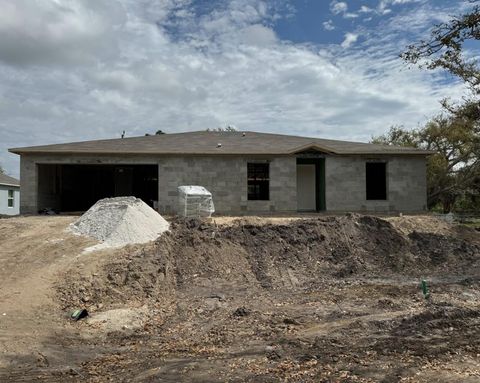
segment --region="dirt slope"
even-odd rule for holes
[[[55,294],[52,284],[57,281],[57,274],[59,270],[64,270],[84,246],[93,242],[87,239],[74,236],[64,231],[67,225],[73,221],[73,217],[30,217],[26,218],[18,218],[0,219],[0,347],[3,352],[0,356],[0,368],[6,366],[10,362],[20,357],[35,354],[41,359],[40,343],[43,337],[48,336],[54,331],[64,329],[64,319],[59,316],[56,309]]]
[[[349,215],[314,219],[289,220],[275,223],[240,220],[219,226],[189,219],[172,222],[172,231],[151,244],[77,258],[71,262],[53,262],[49,267],[56,271],[39,293],[49,291],[46,312],[52,322],[52,330],[32,339],[39,343],[37,356],[12,352],[11,363],[0,375],[1,381],[25,381],[158,382],[331,382],[428,382],[477,382],[480,376],[479,356],[480,312],[477,301],[480,297],[480,240],[474,231],[457,227],[444,227],[437,232],[434,222],[426,217],[424,223],[416,224],[406,217],[388,220],[368,216]],[[89,319],[77,322],[66,321],[63,314],[76,307],[86,307],[92,315]],[[421,278],[428,278],[433,297],[425,302],[418,286]],[[15,255],[3,253],[2,263]],[[3,334],[10,334],[8,325]],[[19,286],[15,280],[9,286]]]

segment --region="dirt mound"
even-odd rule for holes
[[[461,238],[430,233],[422,233],[415,231],[407,235],[412,244],[411,251],[416,255],[418,260],[417,264],[423,268],[433,268],[438,267],[443,268],[448,267],[449,272],[467,270],[466,266],[470,264],[473,266],[477,260],[480,253],[480,244],[470,242]]]
[[[406,236],[387,221],[376,217],[352,214],[344,216],[292,221],[287,224],[246,225],[218,226],[193,219],[180,219],[171,223],[171,231],[162,236],[152,245],[117,256],[115,261],[108,264],[95,276],[85,276],[78,278],[67,288],[62,289],[62,299],[66,307],[82,304],[87,306],[97,304],[123,304],[148,299],[159,301],[170,301],[178,288],[204,280],[211,284],[220,281],[248,284],[250,289],[306,289],[321,285],[325,279],[364,276],[380,278],[397,274],[413,276],[434,275],[446,267],[461,272],[479,266],[480,246],[465,240],[428,233],[415,232]]]
[[[422,216],[412,216],[390,217],[386,218],[389,222],[393,224],[396,229],[407,235],[412,232],[421,230],[422,232],[429,233],[439,234],[443,235],[447,235],[451,234],[453,225],[449,223],[444,220],[434,216],[428,215],[424,215]]]
[[[75,222],[71,225],[71,229],[74,233],[91,237],[103,242],[87,249],[87,251],[99,250],[99,249],[120,247],[130,244],[145,243],[154,240],[164,232],[168,230],[169,224],[164,218],[147,205],[140,199],[133,197],[119,197],[115,198],[107,198],[100,200]]]
[[[480,325],[478,302],[480,295],[479,243],[474,238],[475,231],[460,231],[453,227],[441,233],[415,226],[405,232],[382,218],[352,215],[270,223],[242,220],[219,226],[195,220],[175,220],[168,231],[154,242],[95,253],[77,255],[89,241],[85,238],[69,236],[63,231],[73,218],[59,217],[35,217],[1,221],[0,230],[4,235],[2,263],[4,270],[3,283],[7,282],[0,335],[8,368],[0,368],[0,381],[176,382],[180,381],[201,382],[299,382],[340,381],[477,382],[480,371],[478,365]],[[88,308],[89,317],[79,321],[68,320],[66,314],[71,308]],[[13,280],[26,265],[36,272],[35,279],[26,272],[20,284]],[[427,301],[418,285],[422,278],[427,279],[430,295]],[[38,267],[48,258],[55,269]],[[58,295],[53,297],[51,287],[55,282]],[[16,344],[22,341],[24,345],[19,353]],[[60,306],[49,298],[61,298]],[[50,228],[53,219],[59,222]],[[63,234],[60,239],[51,233]],[[14,236],[22,239],[15,244]],[[27,307],[31,314],[25,317]]]
[[[78,270],[70,270],[63,279],[69,283],[61,283],[57,285],[63,308],[87,307],[91,310],[100,310],[104,307],[122,307],[128,304],[138,306],[149,300],[153,302],[161,303],[174,299],[175,295],[174,285],[175,281],[174,272],[169,249],[170,241],[165,239],[163,248],[151,245],[141,248],[126,248],[119,251],[114,259],[91,273],[78,274]]]

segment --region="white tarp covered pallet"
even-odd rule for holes
[[[189,185],[187,186],[182,186],[178,187],[179,197],[178,214],[185,217],[210,217],[215,210],[211,193],[207,189],[202,186]]]

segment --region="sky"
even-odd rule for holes
[[[125,130],[127,138],[161,130],[170,133],[234,126],[239,130],[267,132],[361,141],[386,132],[393,124],[415,129],[441,110],[439,101],[443,98],[459,99],[464,91],[463,85],[445,73],[424,71],[407,66],[398,56],[407,45],[426,37],[431,26],[448,20],[468,8],[467,1],[452,0],[66,0],[0,0],[0,164],[11,176],[19,176],[19,156],[7,152],[7,148],[120,137]]]

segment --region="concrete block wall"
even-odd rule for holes
[[[38,211],[37,200],[38,180],[38,176],[36,164],[37,157],[22,155],[20,161],[20,214],[36,214]]]
[[[159,210],[170,213],[176,211],[178,200],[177,187],[183,185],[200,185],[205,187],[212,193],[216,211],[223,214],[242,214],[256,212],[296,212],[296,159],[292,157],[278,157],[274,158],[227,156],[221,157],[203,156],[201,157],[167,157],[159,160]],[[248,201],[247,196],[247,162],[270,161],[270,201]]]
[[[426,159],[422,156],[375,157],[357,156],[353,157],[328,156],[325,164],[326,192],[326,205],[327,211],[361,211],[384,212],[418,212],[426,210],[427,197],[426,192]],[[387,200],[383,201],[366,200],[366,177],[365,162],[374,160],[387,161]]]
[[[21,190],[20,197],[21,213],[38,213],[38,164],[159,164],[159,209],[163,213],[176,211],[178,198],[177,187],[181,185],[195,184],[204,186],[212,192],[216,209],[219,214],[241,214],[285,212],[297,212],[296,158],[292,156],[267,157],[263,156],[199,156],[169,157],[163,156],[53,155],[21,155]],[[426,210],[426,162],[424,156],[385,157],[381,159],[387,161],[388,197],[386,201],[366,201],[365,165],[366,161],[380,159],[362,156],[345,157],[341,156],[327,156],[325,160],[326,208],[330,212],[341,211],[416,212]],[[247,201],[247,162],[270,161],[270,201]]]
[[[39,170],[36,164],[158,164],[159,170],[159,196],[158,200],[160,213],[174,213],[177,207],[178,195],[177,187],[183,185],[200,185],[205,187],[212,193],[217,213],[225,214],[244,214],[258,212],[295,212],[297,208],[296,203],[296,161],[294,157],[230,156],[197,156],[187,157],[133,156],[37,155],[21,155],[21,213],[37,213],[39,209],[38,202],[38,194],[45,201],[49,201],[43,192],[38,189]],[[247,201],[247,162],[270,161],[270,201]],[[49,176],[47,173],[39,176]]]

